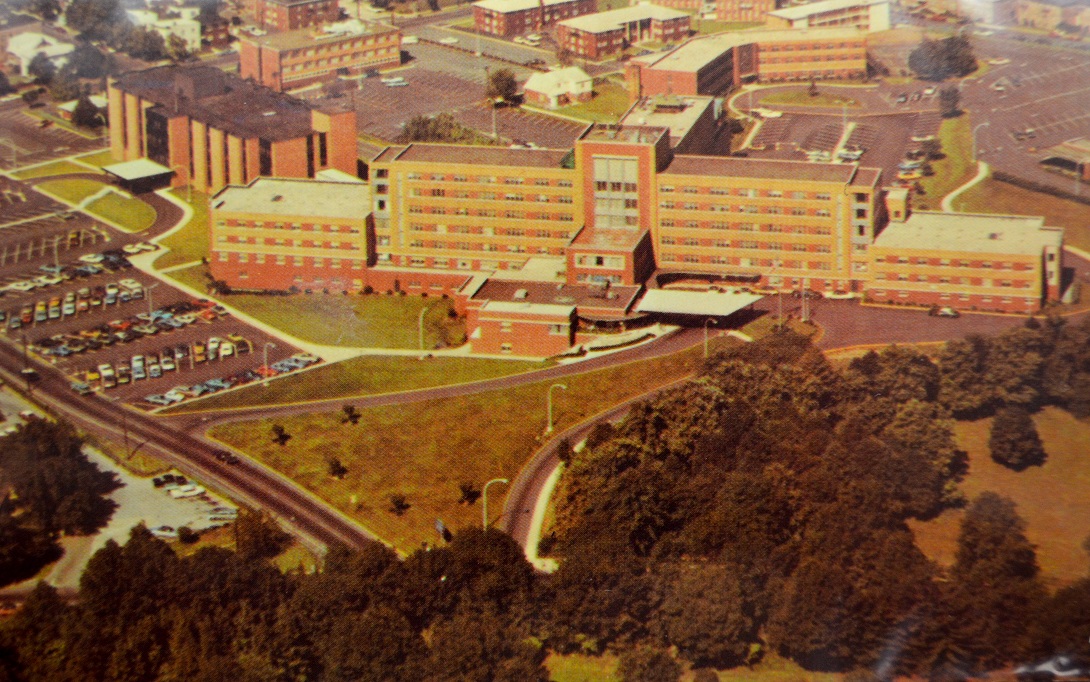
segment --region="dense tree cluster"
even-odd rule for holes
[[[0,508],[0,579],[5,585],[32,576],[41,566],[61,556],[56,540],[61,534],[80,535],[93,533],[106,524],[117,505],[105,496],[121,485],[114,474],[102,471],[81,452],[82,442],[70,427],[35,418],[4,439],[4,446],[0,451],[0,482],[6,494]]]
[[[124,8],[119,0],[71,0],[65,10],[65,19],[69,28],[79,32],[81,40],[104,42],[113,48],[136,58],[148,61],[156,61],[168,56],[167,44],[161,35],[147,28],[134,26],[125,13]]]
[[[932,81],[940,81],[950,78],[960,78],[968,75],[977,69],[977,63],[971,43],[967,37],[958,35],[938,40],[924,39],[919,46],[910,53],[908,59],[908,66],[920,79]]]
[[[475,132],[463,126],[449,113],[441,113],[434,116],[422,115],[416,116],[408,120],[397,139],[399,143],[416,142],[445,142],[468,143],[474,142],[477,137]]]

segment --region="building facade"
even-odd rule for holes
[[[577,65],[546,72],[536,72],[531,75],[523,86],[524,98],[527,103],[550,109],[555,109],[576,103],[589,101],[593,96],[593,79]]]
[[[764,23],[768,12],[775,10],[784,3],[780,0],[716,0],[716,19],[720,21],[731,22]]]
[[[596,12],[597,8],[596,0],[482,0],[473,4],[474,25],[477,31],[497,36],[508,37],[547,29],[560,21]]]
[[[642,4],[609,11],[587,15],[559,22],[557,26],[557,44],[577,56],[597,60],[623,51],[627,46],[649,41],[668,43],[679,42],[689,37],[691,16],[687,13],[657,5]]]
[[[337,0],[254,0],[251,11],[254,16],[255,23],[265,31],[288,31],[335,22],[340,18],[340,10]]]
[[[164,66],[128,73],[110,80],[108,87],[110,146],[115,161],[127,161],[146,158],[174,170],[173,186],[191,185],[198,190],[213,193],[229,184],[246,185],[258,177],[312,178],[323,169],[333,168],[355,176],[357,168],[355,112],[347,108],[314,109],[308,104],[211,67]]]
[[[797,29],[824,27],[854,27],[866,32],[879,32],[891,29],[891,13],[889,0],[820,0],[815,2],[778,9],[768,13],[767,24],[770,28]]]
[[[401,31],[395,27],[377,22],[364,22],[354,19],[319,28],[305,29],[255,36],[245,34],[239,38],[240,74],[274,90],[280,91],[335,79],[340,75],[359,75],[369,70],[395,67],[401,64]]]

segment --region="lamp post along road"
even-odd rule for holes
[[[712,318],[707,318],[704,324],[703,355],[706,360],[709,356],[709,324],[715,324],[716,320]]]
[[[483,486],[482,493],[482,525],[483,529],[487,530],[489,521],[488,516],[488,490],[489,486],[495,483],[509,484],[509,480],[505,478],[497,478],[489,481]]]
[[[423,325],[425,313],[430,309],[430,306],[425,306],[420,312],[418,319],[418,336],[419,348],[422,352],[424,349],[424,330]]]
[[[269,371],[268,356],[268,351],[269,347],[276,347],[275,343],[269,342],[265,342],[263,350],[264,367],[265,371],[265,376],[263,384],[266,388],[269,384],[268,369]]]
[[[151,322],[151,317],[154,309],[153,306],[153,302],[151,290],[159,285],[158,281],[145,287],[145,295],[147,299],[148,305],[149,325]]]
[[[551,434],[554,429],[553,419],[552,396],[553,389],[559,388],[563,390],[567,390],[567,384],[555,383],[550,386],[547,392],[547,412],[548,420],[546,434]]]

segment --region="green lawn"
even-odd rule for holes
[[[553,653],[548,656],[545,663],[553,682],[620,682],[621,678],[618,672],[619,661],[618,657],[606,654],[599,656],[579,654],[562,655]],[[761,662],[751,667],[738,667],[733,669],[717,671],[720,682],[833,682],[842,679],[843,675],[808,671],[789,661],[768,653]],[[691,679],[691,673],[682,675],[681,680],[686,681]]]
[[[783,105],[829,107],[840,107],[844,105],[851,107],[859,107],[859,102],[853,98],[823,91],[819,84],[817,96],[810,96],[807,88],[774,92],[764,96],[760,97],[760,105]]]
[[[1048,457],[1044,465],[1017,473],[999,465],[990,458],[987,445],[992,419],[956,423],[958,446],[969,453],[969,473],[959,487],[969,500],[986,491],[993,491],[1010,497],[1017,503],[1019,513],[1027,522],[1027,537],[1035,545],[1043,576],[1053,587],[1087,576],[1088,560],[1086,552],[1080,545],[1090,532],[1090,469],[1086,465],[1086,444],[1090,442],[1090,425],[1057,408],[1046,408],[1033,417]],[[912,526],[921,549],[931,558],[944,565],[952,565],[963,510],[952,510],[927,523],[912,522]]]
[[[193,211],[192,219],[181,229],[160,241],[160,244],[170,250],[155,260],[154,265],[160,269],[200,260],[208,256],[210,245],[208,217],[208,196],[198,191],[192,191],[192,200],[189,204]],[[187,196],[186,189],[172,189],[173,196],[184,202]]]
[[[84,179],[68,179],[66,180],[50,180],[39,183],[38,187],[71,203],[77,204],[87,197],[94,194],[106,186],[103,182]]]
[[[19,179],[27,179],[83,173],[90,173],[95,172],[85,167],[67,160],[60,160],[17,172],[12,175]]]
[[[696,32],[700,34],[710,34],[743,30],[764,25],[760,22],[728,22],[706,19],[694,19],[693,23],[693,27]]]
[[[78,157],[80,161],[95,166],[100,167],[111,165],[118,162],[113,158],[111,150],[108,149]]]
[[[1090,251],[1090,226],[1086,217],[1090,214],[1090,206],[1080,203],[1025,189],[1000,181],[988,179],[959,196],[953,203],[956,211],[1004,214],[1027,214],[1044,216],[1046,225],[1065,228],[1065,243]]]
[[[427,308],[424,318],[424,348],[433,348],[440,342],[449,346],[461,345],[465,334],[464,321],[450,317],[448,313],[453,304],[449,300],[431,297],[376,294],[366,296],[316,292],[311,294],[278,295],[234,294],[218,296],[222,301],[284,332],[313,343],[332,345],[406,349],[419,349],[419,316],[422,309]],[[201,265],[166,273],[170,277],[204,292],[208,282],[206,266]]]
[[[553,682],[621,682],[621,678],[618,672],[619,661],[618,657],[610,655],[595,656],[579,654],[564,655],[552,653],[545,659],[545,665],[549,672],[549,679]]]
[[[540,444],[537,440],[546,425],[546,393],[553,380],[547,380],[511,389],[365,410],[358,426],[343,424],[340,411],[229,424],[213,428],[209,434],[266,463],[356,519],[399,548],[408,551],[435,540],[434,521],[440,517],[452,530],[481,522],[481,507],[459,505],[459,483],[470,482],[479,486],[493,477],[513,478]],[[596,371],[565,378],[566,391],[554,391],[554,421],[558,432],[628,398],[695,372],[703,358],[699,347],[665,357]],[[392,494],[404,494],[411,508],[400,518],[389,511]],[[328,461],[335,456],[350,470],[342,481],[328,476]],[[283,426],[292,439],[282,448],[269,437],[274,423]],[[498,516],[507,488],[500,486],[492,488],[492,508]],[[713,346],[738,342],[724,338],[714,338]]]
[[[588,102],[561,108],[556,112],[564,115],[590,122],[616,122],[631,106],[626,88],[621,84],[611,80],[605,80],[595,84],[594,88],[595,94],[594,98]]]
[[[191,404],[184,403],[164,412],[171,414],[222,410],[237,407],[280,404],[338,398],[347,398],[470,382],[525,372],[544,367],[544,363],[473,358],[435,357],[422,361],[415,357],[391,356],[362,356],[320,367],[302,374],[271,381],[268,386],[257,384],[236,391],[215,395]]]
[[[975,176],[976,166],[972,159],[970,117],[964,114],[956,118],[945,119],[940,127],[938,136],[944,158],[932,162],[933,176],[924,178],[920,181],[926,191],[924,195],[914,199],[917,208],[924,210],[940,210],[942,198]]]
[[[111,193],[89,204],[86,208],[87,212],[110,222],[116,226],[129,232],[139,232],[145,230],[155,222],[157,215],[154,209],[149,205],[138,199],[130,197],[123,197],[117,194]]]

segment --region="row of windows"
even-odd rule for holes
[[[802,191],[794,191],[787,193],[780,190],[772,189],[761,190],[752,188],[709,187],[660,185],[659,189],[660,193],[668,193],[677,192],[689,194],[707,194],[719,196],[726,196],[731,195],[752,198],[782,198],[786,196],[794,200],[805,200],[809,199],[827,201],[831,199],[831,194],[826,192],[810,193]]]
[[[718,265],[732,265],[744,267],[772,267],[776,265],[773,261],[742,258],[735,258],[724,256],[702,256],[694,254],[667,254],[662,255],[661,260],[665,262],[676,262],[697,264],[702,263]],[[779,266],[789,269],[800,269],[805,268],[811,270],[829,271],[833,268],[830,263],[822,262],[781,261]]]
[[[1031,282],[1027,280],[999,280],[988,278],[962,277],[931,276],[906,273],[883,273],[879,272],[874,275],[875,280],[888,280],[964,285],[989,287],[994,286],[1008,288],[1031,288]]]
[[[366,60],[370,60],[376,57],[397,55],[398,50],[395,46],[387,48],[382,48],[363,53],[358,52],[351,55],[344,55],[335,58],[315,60],[307,60],[303,62],[291,64],[285,64],[281,67],[283,72],[294,72],[309,71],[316,68],[337,67],[343,64],[356,64]]]
[[[270,246],[284,246],[296,248],[313,248],[347,250],[362,250],[363,246],[359,243],[347,242],[318,242],[313,240],[270,238],[244,237],[219,235],[216,243],[248,244]]]
[[[908,258],[910,257],[888,255],[883,259],[878,259],[881,262],[930,266],[970,267],[988,269],[1013,270],[1020,271],[1033,269],[1028,263],[1000,261],[973,261],[962,259],[957,260],[922,257]]]
[[[895,291],[893,292],[887,292],[883,290],[872,290],[869,295],[876,297],[885,297],[895,294],[903,299],[920,292]],[[969,302],[973,298],[969,295],[965,294],[958,294],[957,299],[962,302]],[[994,303],[993,297],[987,296],[976,299],[983,304]],[[1033,298],[1019,299],[1024,301],[1029,305],[1036,305],[1037,301]],[[1013,298],[1007,297],[1001,297],[1001,303],[1008,304],[1012,303]],[[940,298],[947,300],[951,297],[943,294]]]
[[[849,48],[862,49],[866,48],[863,43],[855,42],[843,42],[841,43],[830,43],[822,45],[814,44],[773,44],[761,48],[764,50],[773,52],[780,51],[805,51],[827,49],[847,49]]]
[[[379,37],[371,36],[365,39],[362,38],[351,41],[345,41],[312,48],[293,50],[286,52],[287,56],[293,57],[312,56],[341,52],[353,48],[357,49],[382,43],[389,42],[393,35],[384,35]]]
[[[695,238],[685,238],[681,239],[663,236],[660,241],[663,246],[679,245],[698,247],[733,248],[739,249],[825,253],[831,253],[831,246],[827,244],[816,244],[769,242],[760,242],[749,240],[703,240]]]
[[[570,231],[552,231],[545,229],[502,228],[498,229],[490,226],[456,225],[445,225],[441,231],[439,226],[435,224],[412,223],[409,227],[410,231],[423,232],[491,236],[526,236],[538,238],[553,238],[566,240],[570,238]],[[378,236],[380,245],[389,244],[389,236]]]
[[[761,60],[762,65],[773,64],[809,63],[847,61],[860,61],[865,57],[861,54],[818,54],[816,55],[792,56],[779,57],[775,56],[763,57]]]
[[[409,193],[412,197],[424,197],[470,199],[485,201],[523,201],[539,203],[549,203],[572,204],[574,198],[570,195],[557,195],[553,196],[542,194],[537,195],[505,193],[501,195],[494,192],[471,192],[456,190],[448,190],[441,188],[424,189],[413,187]],[[446,209],[439,207],[432,207],[430,213],[443,213]],[[462,211],[451,214],[470,215],[464,207],[460,207],[455,211]],[[410,212],[423,212],[422,206],[409,207]]]
[[[234,219],[223,219],[216,222],[216,227],[239,227],[263,229],[281,229],[337,233],[347,233],[358,234],[360,229],[346,225],[298,223],[268,222],[242,221]]]
[[[563,249],[559,248],[540,247],[528,248],[520,244],[510,244],[501,249],[500,245],[492,243],[449,242],[414,240],[409,245],[413,248],[426,248],[469,251],[482,251],[493,252],[504,251],[514,253],[524,253],[531,252],[544,255],[559,255],[563,253]]]
[[[293,265],[299,267],[310,266],[316,268],[340,268],[348,266],[355,270],[361,270],[364,266],[364,261],[356,259],[327,258],[262,254],[250,254],[242,252],[233,254],[237,263],[247,263],[252,262],[258,264]],[[228,263],[232,252],[218,251],[218,261]]]
[[[825,226],[801,225],[789,225],[741,223],[687,221],[669,219],[663,219],[660,223],[661,227],[668,228],[675,227],[691,229],[704,229],[729,230],[743,232],[755,232],[799,234],[821,235],[826,236],[832,233],[831,227]]]
[[[552,186],[568,188],[573,186],[572,180],[566,179],[536,178],[506,177],[502,178],[496,176],[470,176],[462,174],[430,174],[415,172],[410,172],[406,174],[407,180],[426,180],[438,182],[474,182],[484,184],[495,184],[499,183],[513,185],[519,185]],[[388,169],[377,169],[376,178],[388,178]]]
[[[827,209],[808,209],[804,207],[791,207],[788,212],[785,207],[776,205],[770,206],[718,204],[700,204],[693,202],[680,202],[660,201],[659,208],[668,210],[705,211],[709,212],[782,215],[829,217],[832,213]]]

